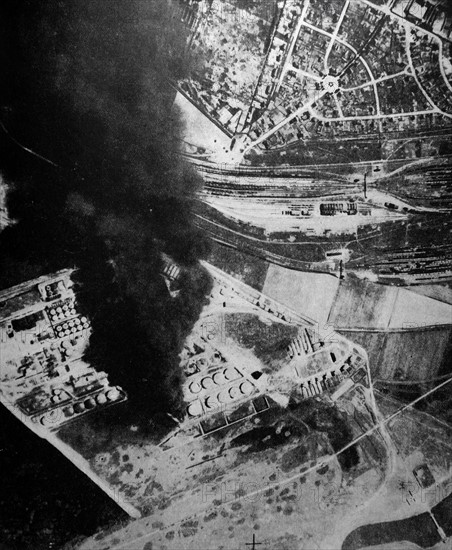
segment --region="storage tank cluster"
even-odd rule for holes
[[[64,302],[56,303],[51,306],[46,308],[47,313],[52,323],[53,324],[61,320],[72,317],[76,315],[75,302],[74,298],[71,300],[67,300]]]
[[[82,316],[68,321],[55,326],[54,329],[57,338],[60,338],[72,335],[74,335],[90,328],[90,323],[86,317]]]
[[[79,414],[93,409],[97,406],[102,406],[114,402],[118,400],[122,397],[121,392],[115,387],[106,389],[106,391],[98,393],[97,395],[89,397],[83,401],[80,401],[63,409],[63,411],[66,417],[70,417],[75,414]]]
[[[90,411],[100,406],[104,406],[116,402],[124,397],[117,387],[109,387],[104,391],[88,397],[81,401],[62,407],[48,411],[39,417],[36,417],[32,420],[38,421],[44,426],[49,427],[56,426],[72,418]]]
[[[228,368],[217,372],[211,377],[206,377],[198,381],[192,382],[189,387],[190,393],[195,395],[200,394],[200,397],[191,403],[188,408],[188,414],[193,417],[202,415],[204,411],[207,413],[219,408],[223,405],[227,404],[251,395],[254,391],[255,387],[250,381],[246,379],[234,368]],[[220,386],[227,386],[218,392],[214,391],[205,396],[206,391],[214,390]],[[236,383],[232,385],[230,383],[235,381]]]

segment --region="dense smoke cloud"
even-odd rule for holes
[[[181,161],[177,154],[182,119],[171,109],[174,93],[167,78],[183,76],[185,34],[168,3],[155,0],[2,0],[0,11],[1,59],[0,118],[7,131],[1,132],[1,170],[10,187],[8,206],[10,217],[19,222],[0,233],[1,288],[64,267],[78,267],[82,306],[92,318],[94,332],[90,344],[90,356],[97,367],[108,371],[113,382],[122,384],[138,402],[147,404],[149,410],[180,407],[180,383],[177,356],[185,338],[199,314],[209,283],[207,275],[198,267],[197,260],[207,253],[206,242],[191,223],[191,206],[199,181],[192,168]],[[182,293],[172,300],[160,275],[162,249],[187,267],[181,281]]]

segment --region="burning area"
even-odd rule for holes
[[[0,86],[1,152],[0,170],[9,188],[7,199],[8,215],[15,221],[0,233],[0,289],[66,267],[76,267],[81,306],[91,318],[93,329],[88,357],[96,368],[107,371],[111,380],[128,391],[132,408],[148,415],[160,410],[180,414],[182,398],[178,355],[185,339],[198,317],[210,287],[210,279],[197,262],[209,252],[206,239],[192,224],[192,202],[201,180],[178,156],[179,136],[183,123],[172,108],[174,93],[168,78],[182,76],[187,69],[184,59],[186,35],[170,3],[153,0],[52,0],[41,2],[30,0],[4,0],[0,7],[0,27],[2,77]],[[163,251],[183,266],[178,296],[171,298],[161,274]]]

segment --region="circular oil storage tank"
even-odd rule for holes
[[[212,378],[210,377],[206,377],[202,379],[201,383],[203,388],[205,389],[209,389],[213,388],[215,384],[214,383]]]
[[[70,417],[74,415],[74,410],[72,406],[71,406],[64,408],[64,413],[66,417]]]
[[[74,411],[77,413],[81,413],[85,411],[85,405],[83,403],[79,402],[74,405]]]
[[[57,307],[56,311],[60,314],[61,312],[62,314],[62,308],[61,307]]]
[[[40,423],[44,426],[48,426],[53,424],[52,420],[46,415],[43,415],[40,419]]]
[[[108,401],[113,401],[117,400],[120,396],[120,392],[115,388],[114,388],[110,390],[106,393],[106,394]]]
[[[210,364],[212,365],[216,365],[220,364],[221,360],[221,354],[218,352],[214,352],[210,358]]]
[[[227,381],[231,381],[236,379],[239,377],[238,373],[235,368],[231,367],[229,367],[224,370],[224,374],[225,378]]]
[[[89,410],[95,408],[96,404],[94,399],[93,398],[89,398],[84,402],[85,407]]]
[[[221,403],[227,403],[231,401],[231,398],[228,389],[225,389],[218,394],[217,398],[220,404]]]
[[[194,417],[199,416],[203,414],[202,403],[198,400],[195,401],[189,405],[187,411],[190,416]]]
[[[223,385],[226,383],[226,379],[223,372],[221,371],[214,373],[213,378],[214,383],[217,385]]]
[[[240,384],[240,392],[245,395],[249,395],[253,392],[254,388],[251,382],[247,380]]]
[[[197,368],[196,363],[192,362],[185,367],[185,371],[187,375],[191,375],[197,372]]]
[[[240,390],[238,386],[234,386],[230,388],[229,389],[229,393],[231,400],[234,400],[238,398],[242,395]]]
[[[208,362],[206,358],[204,357],[200,358],[196,361],[196,366],[201,370],[205,369],[207,366]]]
[[[106,403],[107,402],[107,398],[105,394],[104,393],[100,393],[96,396],[96,400],[99,405],[102,405]]]
[[[193,381],[189,386],[189,391],[194,394],[195,394],[199,393],[202,389],[201,384],[197,381]]]
[[[217,408],[219,404],[216,398],[216,396],[212,395],[210,396],[208,396],[205,401],[205,404],[208,409],[213,409]]]

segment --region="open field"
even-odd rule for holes
[[[405,380],[428,380],[442,372],[442,368],[446,366],[449,357],[448,352],[452,335],[452,327],[443,328],[428,330],[410,330],[399,332],[350,331],[338,329],[341,334],[365,348],[369,357],[370,369],[374,378]]]
[[[326,326],[332,305],[334,302],[340,280],[330,275],[296,271],[282,268],[271,264],[268,270],[263,292],[280,302],[297,311],[303,311],[305,314],[314,319],[322,326]]]

